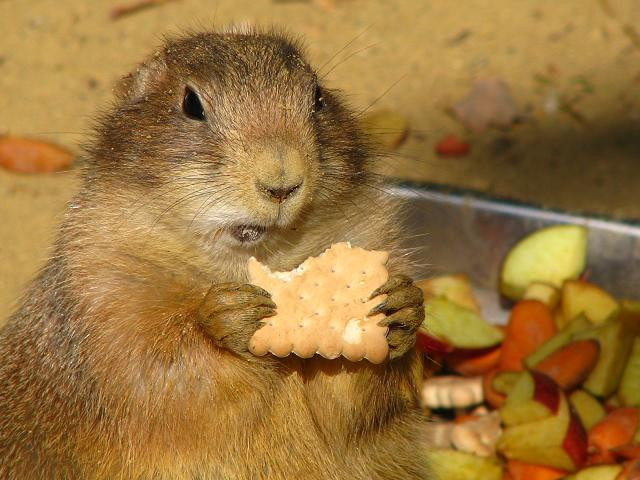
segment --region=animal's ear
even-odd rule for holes
[[[166,64],[163,56],[160,52],[156,52],[155,54],[142,63],[132,72],[121,79],[118,83],[115,90],[116,95],[120,98],[134,100],[141,98],[146,94],[152,86],[158,83],[165,77],[167,70]]]

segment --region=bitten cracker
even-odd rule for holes
[[[289,272],[274,272],[252,257],[248,262],[249,282],[268,290],[277,306],[277,315],[262,320],[266,325],[255,332],[250,341],[249,349],[254,355],[261,356],[269,352],[278,357],[285,357],[292,353],[304,359],[317,354],[332,360],[342,355],[353,362],[366,359],[372,363],[381,363],[388,355],[387,328],[376,324],[385,317],[382,313],[367,318],[367,313],[387,296],[381,295],[369,300],[371,293],[387,281],[388,273],[385,266],[389,253],[380,251],[368,251],[358,247],[353,247],[348,243],[336,243],[317,257],[308,258],[297,268]]]

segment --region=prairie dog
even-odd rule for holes
[[[414,349],[415,331],[424,318],[421,291],[411,283],[398,241],[401,231],[401,205],[383,192],[371,171],[376,159],[352,112],[344,104],[339,94],[326,88],[305,59],[298,44],[274,30],[192,34],[170,40],[119,83],[113,108],[98,120],[87,154],[82,186],[69,205],[51,257],[0,334],[0,479],[415,479],[427,476],[418,440],[421,418],[415,401],[416,381],[422,369]],[[379,366],[342,360],[254,357],[247,350],[249,338],[276,309],[267,292],[247,283],[246,260],[253,255],[274,270],[289,270],[338,241],[391,252],[389,281],[382,288],[389,295],[381,309],[389,325],[390,359]]]

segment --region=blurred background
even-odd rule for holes
[[[296,35],[304,37],[311,63],[320,66],[325,85],[346,91],[354,109],[365,112],[392,152],[383,168],[393,176],[480,191],[486,194],[574,212],[586,212],[616,218],[640,221],[640,2],[636,0],[458,0],[171,0],[0,0],[0,133],[47,140],[78,154],[95,113],[108,107],[114,82],[160,43],[163,36],[185,29],[218,28],[232,23],[283,26]],[[27,174],[0,167],[0,324],[14,307],[22,289],[45,260],[64,207],[77,185],[78,158],[67,171],[48,174]]]

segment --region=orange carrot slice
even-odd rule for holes
[[[540,301],[534,300],[523,300],[514,305],[506,331],[506,336],[503,342],[500,363],[500,370],[519,371],[524,369],[522,360],[537,349],[556,333],[557,329],[550,309]]]
[[[619,480],[636,480],[640,479],[640,460],[631,460],[623,464],[624,468],[617,478]]]
[[[635,433],[638,429],[640,418],[640,410],[636,408],[627,407],[616,409],[609,414],[592,428],[588,434],[588,441],[590,454],[590,461],[597,463],[611,463],[615,462],[615,454],[611,450],[631,443]]]
[[[501,350],[499,346],[494,348],[478,350],[458,350],[451,353],[446,356],[446,363],[450,368],[463,375],[470,376],[474,376],[481,375],[497,367],[501,354]]]
[[[562,478],[567,475],[566,471],[540,465],[530,464],[515,460],[509,459],[507,466],[507,471],[514,480],[556,480]]]
[[[611,451],[615,456],[619,458],[632,460],[635,459],[640,460],[640,444],[629,444],[625,445],[611,449]]]
[[[598,359],[600,349],[598,340],[591,339],[573,342],[559,349],[540,362],[535,368],[535,370],[543,373],[551,378],[564,390],[570,390],[579,385],[588,375],[595,366]]]
[[[0,140],[0,166],[16,172],[27,173],[49,173],[58,171],[68,168],[73,159],[73,155],[68,151],[54,144],[48,142],[32,139],[13,137],[2,137]]]

